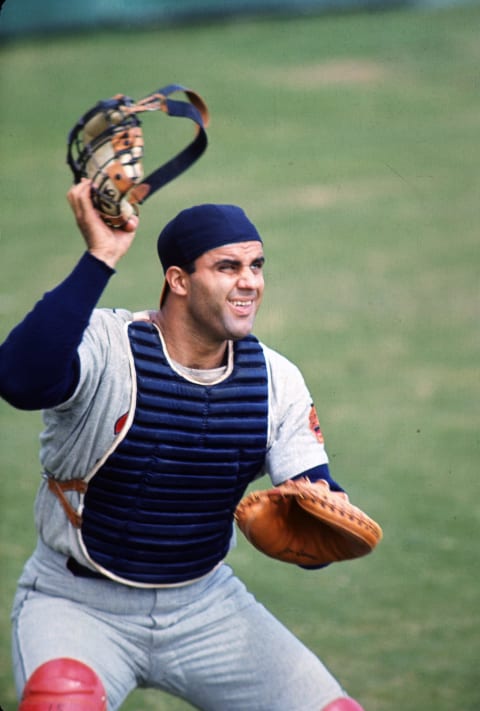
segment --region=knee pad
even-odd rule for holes
[[[83,663],[73,659],[61,658],[46,662],[36,669],[26,683],[18,711],[106,711],[107,707],[106,693],[103,684],[95,672],[89,667]]]
[[[348,697],[343,697],[335,700],[322,709],[322,711],[364,711],[363,707],[359,706],[361,705],[353,699]]]

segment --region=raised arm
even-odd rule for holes
[[[21,409],[32,410],[52,407],[66,401],[74,391],[79,379],[79,366],[77,350],[94,309],[119,260],[128,250],[134,238],[138,218],[132,217],[125,230],[113,230],[106,226],[93,208],[90,198],[90,181],[86,180],[70,189],[67,197],[79,228],[88,249],[69,276],[51,291],[47,292],[22,321],[11,332],[0,348],[0,395],[12,405]]]

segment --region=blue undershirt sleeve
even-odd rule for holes
[[[68,277],[54,289],[46,293],[43,297],[27,315],[11,332],[0,348],[0,395],[13,406],[25,410],[34,410],[53,407],[66,401],[73,393],[79,381],[79,369],[78,348],[93,311],[114,270],[102,261],[86,252]]]
[[[292,478],[293,480],[308,477],[312,483],[313,482],[323,479],[327,481],[331,490],[338,492],[344,492],[344,489],[332,478],[330,473],[328,464],[322,464],[305,471],[298,475]]]

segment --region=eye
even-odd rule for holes
[[[231,272],[235,270],[236,268],[236,264],[232,262],[223,262],[218,265],[218,267],[219,271],[224,272]]]
[[[256,273],[262,271],[264,264],[264,259],[260,259],[255,261],[251,264],[251,270]]]

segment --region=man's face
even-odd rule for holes
[[[251,332],[256,314],[261,302],[264,289],[263,267],[264,259],[262,244],[258,241],[248,241],[219,247],[205,253],[195,261],[195,271],[188,275],[188,291],[187,308],[192,326],[204,337],[217,342],[243,338]]]

